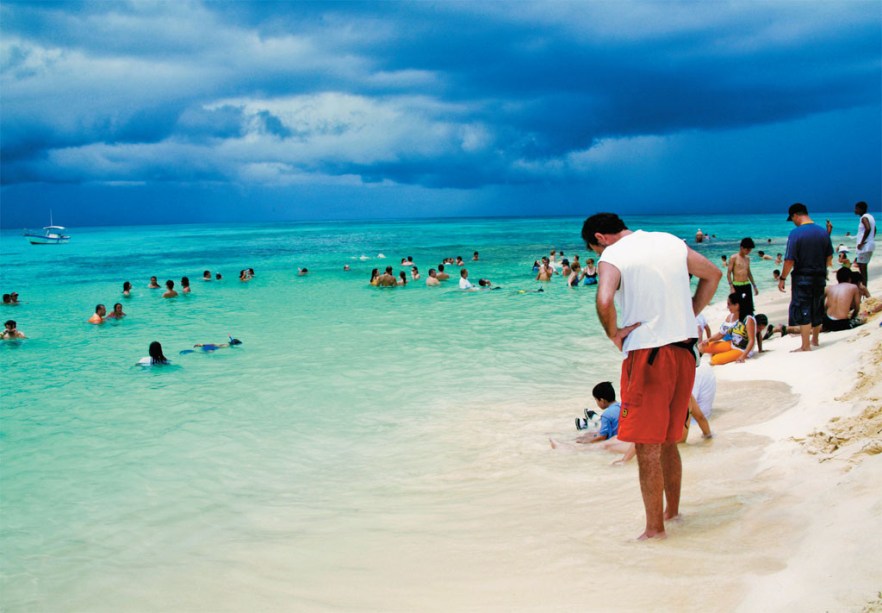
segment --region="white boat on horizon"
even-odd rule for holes
[[[43,228],[42,232],[35,230],[24,230],[24,237],[33,245],[66,244],[70,239],[69,235],[64,234],[65,227],[53,225],[52,215],[50,211],[50,225]]]

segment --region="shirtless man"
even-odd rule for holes
[[[540,267],[537,275],[535,279],[539,281],[546,282],[551,281],[553,270],[548,262],[543,261]]]
[[[170,298],[177,297],[178,293],[174,289],[174,280],[167,280],[166,283],[167,291],[163,293],[163,298]]]
[[[428,276],[426,280],[426,286],[436,286],[440,285],[440,281],[438,280],[436,270],[433,268],[428,270]]]
[[[160,288],[158,281],[156,276],[152,276],[148,284],[147,288],[153,289],[157,289]]]
[[[105,306],[102,304],[98,304],[95,309],[95,313],[88,319],[88,323],[95,324],[102,324],[105,322],[106,310]]]
[[[727,279],[730,285],[730,293],[736,292],[746,295],[745,306],[747,307],[741,317],[754,314],[753,295],[758,295],[758,290],[751,273],[749,254],[755,246],[754,242],[749,236],[741,240],[739,252],[730,256],[727,268]]]
[[[397,284],[397,280],[393,273],[393,269],[392,266],[387,266],[383,274],[379,276],[377,284],[380,287],[395,287]]]
[[[25,334],[17,329],[17,323],[13,320],[8,320],[4,324],[5,328],[1,335],[3,340],[18,339],[22,339],[26,338]]]
[[[444,271],[444,264],[442,263],[438,265],[437,279],[440,281],[448,280],[450,277],[450,275]]]
[[[861,297],[859,287],[852,282],[852,272],[845,268],[841,268],[836,272],[837,284],[826,287],[825,292],[825,312],[821,328],[821,332],[829,332],[847,330],[865,322],[858,318],[860,311]],[[772,331],[778,331],[784,336],[789,333],[799,333],[799,326],[780,326]]]

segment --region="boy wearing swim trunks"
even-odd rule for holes
[[[665,537],[664,521],[678,517],[682,467],[677,444],[681,437],[695,375],[696,360],[692,349],[697,333],[694,316],[709,303],[722,277],[721,271],[707,259],[685,245],[683,241],[668,233],[631,232],[616,214],[600,213],[587,218],[583,225],[582,236],[588,247],[600,255],[596,308],[601,323],[609,338],[624,354],[621,378],[622,407],[618,435],[620,440],[635,443],[639,469],[639,478],[646,516],[646,527],[639,539]],[[695,294],[690,293],[689,274],[699,278]],[[621,309],[621,326],[617,309]]]
[[[753,295],[758,295],[758,289],[752,276],[750,265],[750,254],[756,244],[750,237],[746,237],[741,240],[739,252],[730,256],[727,267],[727,279],[730,285],[730,293],[737,292],[744,295],[745,299],[742,303],[745,307],[745,311],[742,316],[754,315]]]

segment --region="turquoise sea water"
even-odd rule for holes
[[[559,465],[545,461],[548,434],[572,433],[572,418],[588,405],[594,382],[617,378],[618,354],[599,332],[591,287],[570,288],[558,277],[538,293],[531,262],[552,250],[589,257],[579,238],[582,218],[550,218],[85,228],[71,228],[72,241],[64,246],[30,246],[17,232],[2,232],[0,290],[20,292],[21,306],[2,308],[30,338],[1,344],[0,604],[4,610],[210,610],[247,608],[345,610],[425,609],[433,590],[466,593],[474,585],[460,573],[475,559],[505,566],[508,551],[485,530],[487,524],[524,531],[497,507],[517,507],[530,489],[553,485]],[[783,215],[628,218],[628,227],[674,232],[716,263],[748,234],[768,253],[783,252],[789,225]],[[369,287],[369,272],[411,256],[424,275],[444,257],[464,256],[472,280],[488,277],[502,290],[459,292],[457,266],[443,288],[426,288],[423,279],[393,290]],[[193,292],[168,301],[146,286],[151,274],[163,281],[189,276]],[[99,301],[110,307],[119,300],[125,306],[126,320],[95,326],[85,323]],[[157,339],[175,365],[156,369],[134,366]],[[240,347],[179,355],[195,343],[223,342],[230,334],[244,341]],[[852,214],[818,215],[835,223],[834,245],[857,226]],[[773,291],[772,262],[753,262],[761,290]],[[698,227],[718,238],[696,246],[691,239]],[[223,273],[223,281],[202,282],[204,269]],[[249,284],[236,279],[245,266],[257,271]],[[542,535],[518,549],[541,552]],[[134,285],[131,298],[120,297],[126,279]]]

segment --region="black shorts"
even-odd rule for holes
[[[851,319],[833,320],[825,315],[822,325],[822,331],[827,332],[841,331],[848,330],[854,327]]]
[[[750,282],[742,284],[738,283],[733,283],[733,287],[736,292],[742,294],[744,298],[743,302],[744,312],[739,311],[739,316],[743,318],[749,315],[753,315],[755,310],[753,299],[753,286]]]
[[[825,317],[825,288],[826,280],[822,277],[795,277],[792,283],[792,295],[789,310],[789,320],[788,325],[793,326],[807,325],[816,326],[822,325]]]

